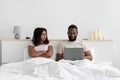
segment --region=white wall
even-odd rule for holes
[[[100,29],[102,37],[103,37],[104,35],[105,39],[110,39],[114,40],[114,53],[109,55],[113,55],[115,60],[114,59],[114,64],[115,66],[120,68],[120,65],[118,61],[120,60],[120,41],[119,43],[120,38],[118,34],[120,34],[119,28],[120,24],[120,8],[119,10],[120,4],[119,6],[120,1],[118,0],[0,0],[0,38],[13,38],[14,34],[13,33],[13,26],[17,25],[22,27],[22,30],[21,37],[24,38],[27,36],[28,36],[32,37],[32,33],[35,27],[44,27],[48,29],[48,35],[50,39],[67,39],[67,33],[66,35],[67,27],[71,24],[75,24],[78,26],[79,30],[79,34],[78,39],[81,39],[86,38],[90,39],[93,32],[95,30],[98,28]]]

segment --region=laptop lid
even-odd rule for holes
[[[65,60],[82,60],[83,58],[84,53],[84,49],[82,48],[64,48],[64,55],[63,55]]]

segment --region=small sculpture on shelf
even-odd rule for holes
[[[14,26],[13,33],[15,34],[14,37],[16,39],[20,39],[21,27],[19,26]]]
[[[99,29],[97,29],[92,36],[92,40],[101,40],[101,34]]]

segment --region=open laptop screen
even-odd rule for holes
[[[84,53],[84,49],[82,48],[64,48],[64,55],[63,55],[65,60],[82,60],[83,58]]]

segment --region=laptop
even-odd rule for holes
[[[63,55],[65,60],[83,60],[84,50],[83,48],[64,48],[64,55]]]

